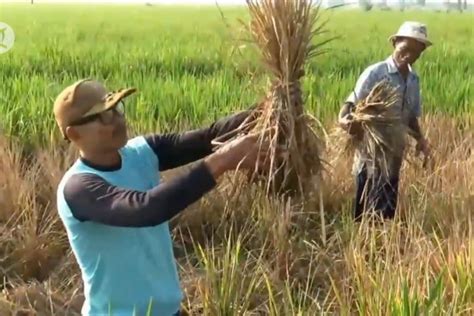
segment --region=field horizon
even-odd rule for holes
[[[266,196],[258,185],[250,185],[229,173],[220,180],[217,188],[171,221],[176,257],[185,298],[181,306],[191,315],[417,315],[474,315],[474,128],[473,29],[469,15],[460,13],[373,11],[323,11],[329,32],[315,42],[336,36],[327,46],[328,52],[308,62],[302,86],[306,110],[319,119],[329,136],[333,129],[339,108],[365,67],[388,57],[392,51],[387,39],[405,19],[425,22],[434,45],[424,53],[415,66],[421,80],[423,107],[421,125],[433,148],[433,160],[424,168],[412,141],[403,167],[397,217],[392,221],[376,224],[366,219],[361,224],[352,221],[354,180],[350,172],[352,157],[335,155],[332,137],[328,137],[325,157],[331,163],[324,175],[322,191],[303,200],[284,201]],[[130,134],[179,132],[208,125],[219,118],[247,108],[262,98],[268,86],[269,78],[251,45],[243,41],[245,34],[237,19],[248,19],[244,9],[215,8],[169,7],[163,10],[141,7],[96,7],[32,6],[1,5],[0,20],[14,27],[17,38],[14,48],[6,54],[0,54],[0,200],[0,315],[78,315],[83,301],[81,277],[56,210],[56,187],[63,174],[77,157],[77,152],[61,140],[52,112],[53,99],[67,85],[79,79],[89,77],[101,80],[112,90],[129,86],[138,87],[138,93],[125,102]],[[164,173],[164,182],[183,171],[179,169]]]

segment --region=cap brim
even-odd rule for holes
[[[407,35],[395,34],[388,38],[388,41],[392,42],[393,40],[394,39],[398,37],[411,38],[420,42],[426,45],[426,46],[430,46],[434,44],[431,41],[424,39]]]
[[[136,92],[138,90],[135,88],[129,88],[125,89],[121,89],[118,91],[109,93],[105,98],[104,102],[96,105],[92,107],[89,111],[84,114],[83,117],[92,115],[100,113],[105,111],[113,107],[114,106],[121,100]]]

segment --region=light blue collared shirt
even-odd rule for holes
[[[416,117],[420,117],[422,113],[421,97],[420,90],[419,77],[410,66],[409,69],[409,73],[406,82],[405,81],[399,72],[391,55],[385,60],[369,66],[363,72],[358,79],[354,90],[348,97],[346,101],[356,103],[365,98],[366,98],[374,86],[379,82],[385,79],[395,87],[399,95],[397,105],[400,109],[405,123],[408,123],[408,120],[414,116]]]
[[[399,108],[401,112],[403,121],[406,125],[414,117],[421,117],[422,111],[419,77],[410,66],[409,73],[405,82],[397,67],[391,55],[385,60],[371,65],[365,69],[358,79],[354,90],[345,101],[356,104],[367,97],[375,85],[382,80],[387,80],[396,89],[398,96],[395,106]],[[353,173],[355,174],[359,173],[364,163],[369,160],[363,150],[357,150],[354,158]],[[396,158],[392,161],[393,168],[393,172],[397,172],[401,163],[400,159]],[[373,170],[369,163],[367,166],[367,171],[370,175]]]

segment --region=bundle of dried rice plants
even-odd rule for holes
[[[269,169],[256,168],[250,180],[257,178],[265,180],[267,193],[305,193],[317,187],[323,167],[321,158],[323,143],[317,133],[317,127],[322,126],[315,118],[305,112],[300,88],[300,81],[304,73],[304,64],[311,58],[323,53],[321,47],[330,40],[326,40],[316,45],[312,43],[313,38],[323,32],[324,23],[319,24],[319,5],[314,5],[312,0],[247,0],[250,16],[250,33],[258,48],[263,64],[273,77],[266,97],[256,108],[252,119],[243,123],[237,136],[229,138],[226,142],[249,133],[260,133],[260,139],[270,142],[270,154],[271,160]],[[269,130],[273,130],[270,136],[264,132]],[[277,154],[283,149],[284,155]],[[216,144],[223,145],[217,139]]]
[[[335,157],[341,157],[347,154],[352,154],[357,150],[367,156],[369,165],[376,170],[377,177],[388,177],[394,164],[398,159],[402,159],[405,151],[406,144],[407,126],[403,123],[400,109],[396,105],[398,96],[396,90],[386,81],[381,81],[375,85],[367,97],[359,102],[352,113],[352,118],[355,123],[360,123],[363,132],[360,137],[351,135],[346,131],[341,128],[337,128],[334,134],[332,143],[338,153]]]

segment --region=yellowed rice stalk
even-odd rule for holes
[[[340,128],[337,128],[333,142],[335,147],[338,147],[339,155],[348,154],[352,154],[357,150],[365,154],[369,159],[369,163],[384,177],[389,177],[393,162],[404,155],[406,144],[407,127],[403,122],[400,109],[396,106],[397,96],[396,90],[386,81],[380,81],[371,91],[367,97],[356,104],[355,109],[352,114],[354,122],[360,122],[364,133],[361,137],[353,136]]]
[[[304,193],[318,185],[322,169],[321,155],[322,149],[322,143],[315,129],[320,125],[316,119],[305,112],[300,88],[300,81],[304,73],[304,66],[309,59],[323,53],[322,47],[328,40],[316,45],[312,42],[315,36],[322,33],[323,24],[319,24],[319,5],[314,5],[312,0],[247,0],[250,16],[250,32],[260,54],[262,62],[272,77],[267,95],[255,110],[256,118],[251,127],[247,121],[241,127],[242,132],[237,138],[248,132],[261,132],[263,141],[264,131],[271,129],[277,131],[271,136],[270,156],[272,160],[269,170],[255,170],[253,175],[266,181],[267,192],[282,193]],[[286,155],[278,155],[279,150],[284,150]],[[293,89],[298,92],[292,94]]]

